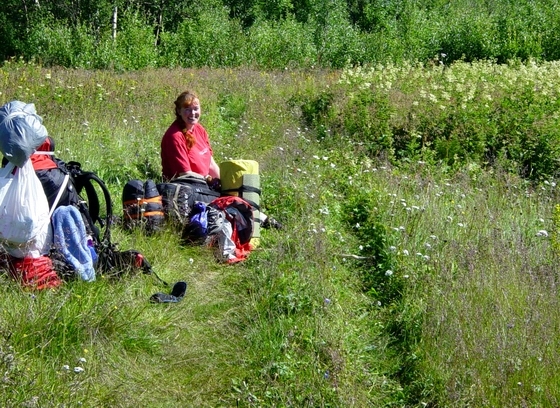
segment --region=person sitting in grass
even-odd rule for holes
[[[193,172],[204,177],[208,180],[220,179],[220,169],[214,159],[212,149],[206,129],[200,124],[201,106],[198,96],[193,91],[185,91],[180,94],[175,101],[175,120],[166,131],[161,141],[161,158],[163,178],[167,181]]]
[[[220,189],[220,169],[213,156],[213,152],[206,129],[200,123],[200,118],[202,113],[200,100],[195,92],[188,90],[178,95],[175,101],[175,119],[163,136],[161,143],[161,159],[163,179],[167,182],[190,173],[195,173],[205,178],[211,188]],[[262,227],[281,229],[282,225],[272,217],[268,217],[261,212]]]

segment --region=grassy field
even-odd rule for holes
[[[209,132],[217,161],[239,158],[256,160],[260,163],[263,207],[286,226],[284,230],[262,230],[261,244],[242,265],[217,264],[210,248],[182,246],[173,226],[152,237],[114,227],[113,238],[122,249],[140,249],[163,280],[188,282],[187,296],[178,304],[150,304],[151,293],[169,290],[148,274],[113,281],[100,277],[92,283],[72,281],[53,291],[27,292],[6,275],[0,275],[0,406],[13,407],[492,407],[554,407],[560,402],[558,345],[559,303],[557,294],[560,215],[557,205],[555,133],[544,131],[553,128],[560,82],[552,67],[530,65],[513,67],[461,64],[450,67],[380,67],[371,71],[271,71],[200,69],[152,70],[123,73],[48,68],[11,62],[0,68],[0,104],[13,100],[34,103],[56,145],[56,154],[66,161],[77,160],[106,180],[119,216],[123,184],[131,178],[160,178],[159,140],[173,118],[173,101],[179,92],[192,88],[202,97],[203,123]],[[497,143],[491,163],[476,144],[494,131],[486,146],[506,134],[524,151],[512,128],[550,142],[543,155],[551,160],[536,179],[515,164]],[[533,84],[546,82],[547,98]],[[438,122],[452,131],[438,133]],[[525,128],[529,111],[535,120]],[[442,155],[445,146],[455,154]]]

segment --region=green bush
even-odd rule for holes
[[[393,109],[386,94],[373,92],[368,89],[356,92],[346,103],[340,115],[335,117],[334,128],[342,134],[346,133],[355,144],[360,146],[368,152],[371,157],[376,157],[383,156],[390,158],[394,156],[393,131],[390,125],[390,119],[393,113]]]
[[[236,20],[230,20],[226,9],[222,7],[217,7],[205,10],[182,22],[175,33],[164,36],[165,51],[163,59],[166,62],[178,62],[181,66],[200,67],[219,67],[236,66],[246,59],[243,54],[244,46],[244,39],[240,26]]]
[[[474,15],[467,19],[461,16],[458,21],[448,24],[445,32],[439,42],[441,51],[452,61],[457,60],[462,60],[470,62],[480,59],[491,59],[496,57],[497,52],[494,40],[497,35],[494,24],[488,16],[482,15]]]
[[[81,25],[77,27],[73,27],[47,16],[37,23],[26,42],[25,55],[29,58],[33,58],[45,65],[57,65],[69,67],[91,67],[91,62],[94,56],[95,48],[93,41],[93,37],[85,25]]]
[[[309,23],[314,34],[314,41],[317,52],[316,58],[318,65],[325,67],[340,68],[345,66],[349,63],[357,63],[361,54],[361,49],[362,45],[359,33],[349,21],[348,13],[343,3],[326,0],[315,2],[310,14]]]
[[[245,43],[246,53],[250,63],[260,67],[265,67],[274,69],[298,66],[312,66],[316,58],[316,51],[313,42],[313,38],[309,28],[304,25],[299,23],[292,19],[288,18],[279,22],[258,21],[248,30]]]
[[[135,70],[150,67],[156,67],[158,63],[158,54],[153,33],[155,29],[136,12],[127,12],[120,20],[121,28],[118,32],[114,44],[114,57],[112,61],[114,69]]]

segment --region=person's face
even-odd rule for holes
[[[184,107],[180,109],[180,114],[183,120],[188,127],[193,127],[197,122],[198,124],[201,113],[201,109],[199,99],[194,99],[190,105]]]

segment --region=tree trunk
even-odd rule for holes
[[[159,13],[157,27],[155,37],[155,44],[153,44],[157,47],[159,40],[160,32],[162,31],[163,11],[163,6],[162,6]]]
[[[116,39],[117,33],[117,21],[118,7],[115,5],[113,13],[112,29],[113,27],[112,33],[113,41],[117,40]]]

